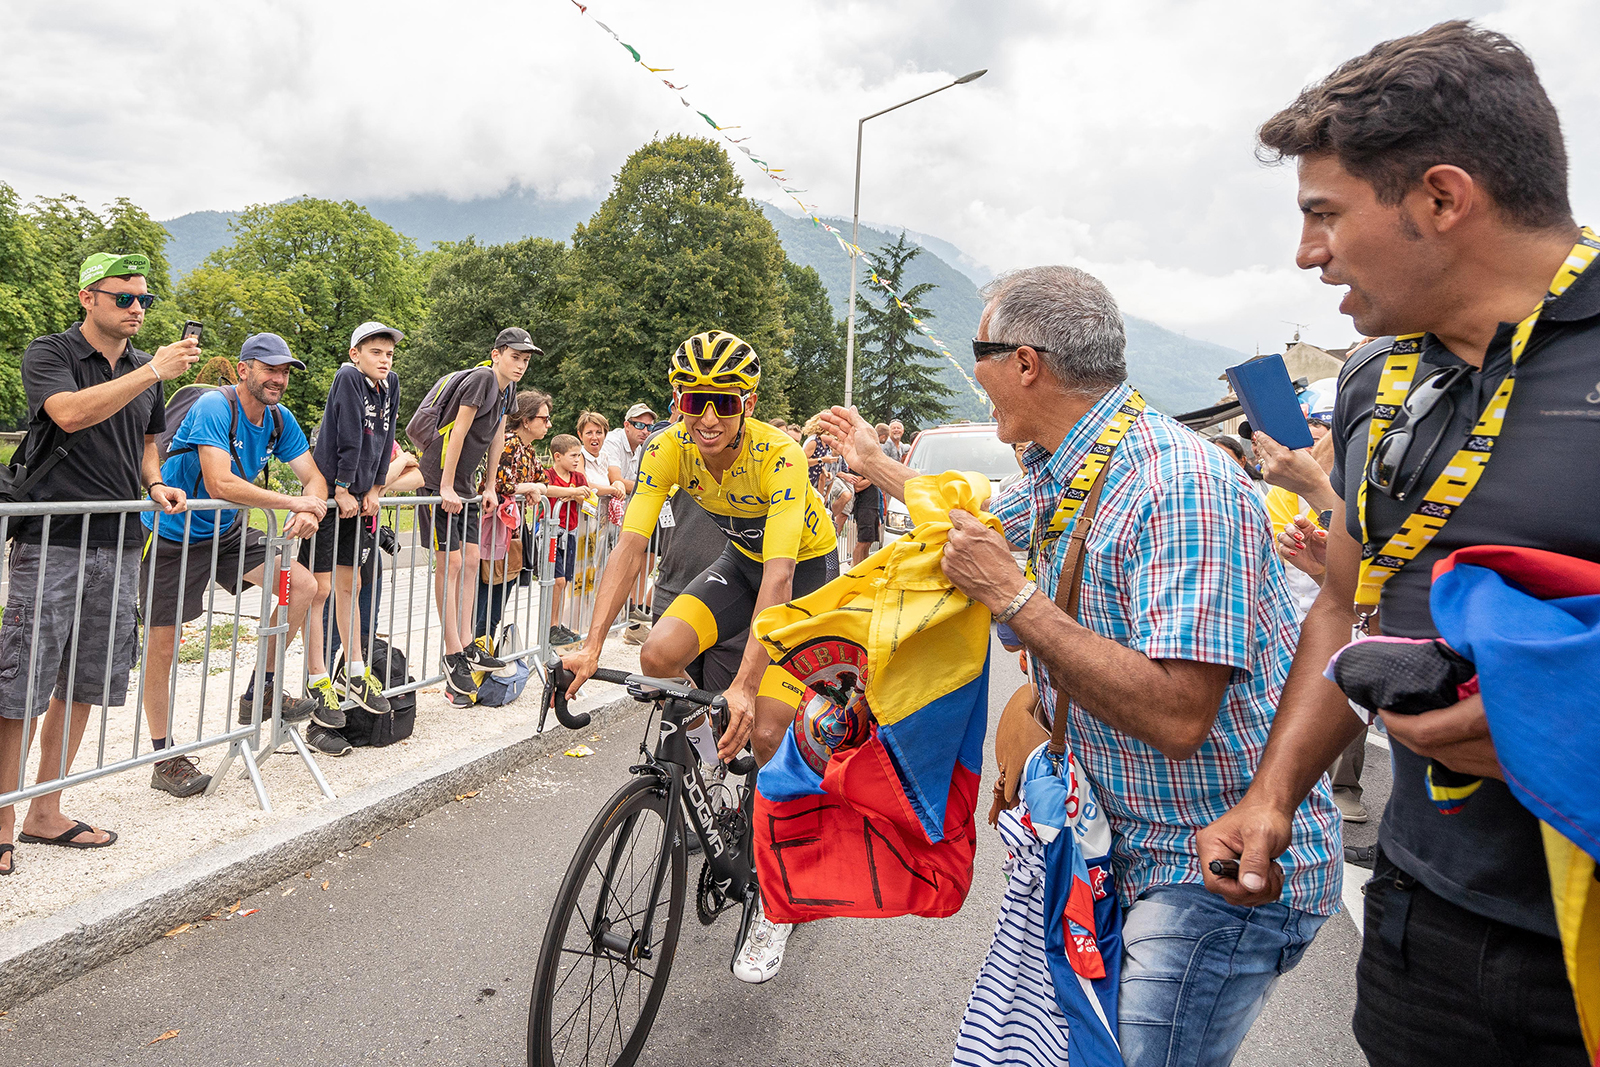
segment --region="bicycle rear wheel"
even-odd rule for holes
[[[669,857],[669,870],[660,870],[662,843],[671,826],[666,793],[655,777],[640,777],[616,792],[591,824],[572,861],[555,900],[538,957],[529,1014],[528,1053],[529,1067],[630,1067],[643,1047],[665,990],[680,929],[686,892],[686,855],[681,826]],[[651,892],[661,882],[647,945],[643,933]]]

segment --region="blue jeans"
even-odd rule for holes
[[[1119,990],[1119,1040],[1126,1067],[1224,1067],[1229,1064],[1280,976],[1297,964],[1325,919],[1278,903],[1254,908],[1234,907],[1197,884],[1162,885],[1148,890],[1124,913],[1124,958]]]

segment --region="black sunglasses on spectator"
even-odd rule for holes
[[[128,309],[136,300],[142,309],[148,310],[157,300],[157,295],[151,294],[113,293],[109,291],[98,289],[88,289],[89,292],[113,296],[117,309]]]
[[[645,431],[649,430],[652,424],[647,422],[633,420],[629,420],[628,425],[636,429]]]
[[[988,357],[1012,352],[1021,347],[1029,347],[1042,354],[1050,350],[1034,344],[972,340],[974,361],[980,361]]]
[[[1415,384],[1400,407],[1407,420],[1400,426],[1390,428],[1378,439],[1366,472],[1368,484],[1393,499],[1404,500],[1414,489],[1439,446],[1453,419],[1456,403],[1448,395],[1451,389],[1471,368],[1463,366],[1439,371]],[[1416,468],[1403,485],[1398,482],[1399,472],[1415,439],[1415,425],[1428,416],[1442,399],[1449,404],[1446,416]]]

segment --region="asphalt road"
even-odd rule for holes
[[[463,799],[245,900],[255,915],[200,923],[13,1009],[0,1023],[0,1064],[17,1065],[405,1064],[420,1065],[522,1064],[533,962],[555,890],[584,827],[636,758],[645,723],[641,713],[580,738],[596,755],[544,759]],[[976,879],[965,908],[951,920],[840,920],[803,927],[792,937],[783,972],[766,986],[744,987],[727,972],[736,924],[731,913],[708,930],[686,915],[670,986],[642,1063],[679,1067],[849,1064],[853,1067],[946,1065],[968,989],[988,944],[1002,887],[996,836],[981,832]],[[1365,1063],[1349,1031],[1358,936],[1349,916],[1331,918],[1297,969],[1281,982],[1235,1062],[1243,1066]],[[996,648],[991,724],[1020,678],[1012,658]],[[1386,760],[1369,762],[1367,781],[1386,787]],[[1351,837],[1365,844],[1377,819]]]

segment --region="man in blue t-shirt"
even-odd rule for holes
[[[311,455],[304,432],[281,401],[292,368],[305,369],[280,336],[264,332],[247,338],[240,351],[239,385],[219,389],[195,401],[175,435],[161,473],[162,482],[184,490],[192,498],[220,499],[254,508],[290,511],[284,534],[311,537],[326,511],[327,486]],[[150,590],[145,678],[168,679],[177,642],[176,627],[202,615],[212,582],[237,595],[246,585],[262,585],[268,553],[263,532],[250,528],[240,511],[231,509],[172,515],[143,514],[143,522],[155,535],[145,555],[140,588]],[[316,592],[316,580],[306,567],[294,562],[290,574],[288,640],[293,640]],[[344,726],[344,713],[313,700],[284,698],[282,719],[293,722],[310,717],[332,730]],[[271,456],[289,464],[305,489],[301,496],[288,496],[253,484]],[[275,650],[270,638],[264,650],[268,667],[259,703],[254,700],[254,675],[240,703],[239,724],[251,724],[253,705],[258,703],[263,715],[270,714]],[[152,736],[166,736],[170,693],[165,685],[146,686],[145,709]],[[307,649],[310,670],[318,672],[321,648]]]

